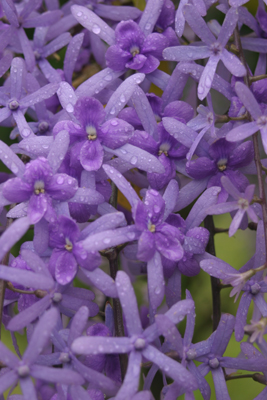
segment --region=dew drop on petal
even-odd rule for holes
[[[112,119],[111,122],[110,122],[112,126],[117,126],[118,125],[118,121],[116,119]]]
[[[12,163],[10,167],[11,171],[15,174],[18,172],[18,168],[16,164],[14,163]]]
[[[74,110],[74,108],[72,104],[70,102],[68,105],[67,103],[66,110],[67,112],[72,113]]]
[[[57,179],[57,183],[60,185],[64,183],[64,178],[61,176],[60,175]]]
[[[94,24],[92,30],[93,33],[95,34],[99,34],[101,31],[100,27],[96,24]]]
[[[106,244],[109,244],[111,240],[110,238],[106,238],[102,241]]]
[[[29,128],[24,128],[23,130],[22,128],[21,136],[24,137],[28,137],[29,136],[31,132]]]
[[[137,163],[137,157],[135,156],[133,156],[130,161],[131,164],[134,165]]]

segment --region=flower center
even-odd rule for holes
[[[212,358],[214,359],[209,360],[209,366],[213,369],[215,369],[219,367],[220,363],[218,359],[216,358]]]
[[[97,137],[97,132],[95,127],[91,125],[88,125],[86,128],[86,132],[88,136],[88,140],[95,140]]]
[[[134,346],[136,350],[142,350],[146,347],[146,343],[145,339],[141,338],[139,338],[135,341]]]
[[[25,377],[29,375],[30,371],[29,367],[26,365],[21,365],[20,367],[19,365],[17,372],[18,370],[18,375],[21,377]]]
[[[41,121],[38,126],[38,129],[40,133],[45,133],[49,128],[49,124],[45,121]]]
[[[13,111],[19,108],[19,102],[16,100],[11,100],[8,104],[9,109]]]
[[[189,349],[186,354],[186,358],[188,361],[193,360],[195,359],[197,354],[195,349]]]
[[[216,42],[215,42],[211,45],[210,50],[214,53],[212,54],[217,55],[221,54],[222,50],[222,47],[220,43]]]
[[[135,45],[131,47],[130,52],[132,55],[134,57],[140,53],[140,50],[138,46]]]
[[[58,303],[62,300],[62,294],[58,292],[56,292],[55,294],[54,292],[53,299],[52,297],[53,302]]]
[[[169,143],[162,143],[159,148],[158,154],[159,156],[163,154],[165,154],[168,158],[168,151],[169,151],[171,146],[170,145]]]
[[[34,193],[37,195],[45,193],[44,186],[44,182],[41,180],[37,180],[34,185]]]
[[[156,229],[156,226],[153,224],[151,224],[150,220],[148,224],[148,230],[153,233],[154,233]]]
[[[221,172],[225,170],[226,170],[227,166],[227,162],[229,161],[225,158],[220,159],[217,163],[217,166],[218,168]]]
[[[71,242],[67,237],[65,240],[66,243],[65,246],[64,246],[67,251],[72,251],[73,247],[73,246]]]
[[[267,123],[267,116],[263,115],[257,119],[257,125],[262,128],[266,127]]]
[[[65,352],[62,352],[59,357],[59,359],[62,363],[66,363],[70,362],[70,358],[69,353]]]
[[[238,204],[239,208],[243,210],[247,210],[249,206],[249,204],[248,200],[244,199],[245,198],[241,198],[238,200]]]

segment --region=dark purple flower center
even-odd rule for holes
[[[13,111],[19,108],[19,102],[16,100],[11,100],[8,104],[8,108]]]
[[[45,186],[44,181],[40,180],[37,180],[34,184],[34,193],[37,195],[45,193],[45,189],[44,188]]]
[[[220,43],[216,42],[212,44],[210,48],[211,52],[212,51],[214,55],[218,55],[221,54],[222,50],[222,47]]]
[[[96,128],[92,125],[87,125],[86,127],[86,131],[88,140],[96,140],[97,138],[97,132]]]
[[[227,166],[227,162],[228,162],[227,158],[222,158],[217,161],[217,166],[218,168],[222,173],[225,169],[226,171]]]

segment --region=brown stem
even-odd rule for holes
[[[221,285],[220,283],[220,279],[213,277],[211,277],[212,296],[213,312],[213,331],[215,331],[218,327],[221,315],[220,287]],[[205,227],[210,233],[209,241],[206,249],[208,253],[209,253],[214,256],[216,255],[215,251],[214,236],[215,232],[215,228],[212,215],[208,215],[205,219],[204,221],[204,225]]]
[[[226,381],[239,379],[246,378],[251,378],[255,381],[260,383],[264,385],[266,385],[267,383],[265,379],[265,376],[259,373],[255,373],[253,374],[248,374],[236,375],[230,376],[232,375],[226,375],[225,378]]]
[[[250,76],[249,80],[251,84],[252,83],[263,79],[266,79],[267,77],[267,75],[265,74],[261,74],[263,75],[254,76]]]

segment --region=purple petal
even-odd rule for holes
[[[211,349],[211,353],[217,355],[222,356],[224,353],[234,328],[235,322],[235,317],[229,314],[223,314],[220,320],[220,322],[216,331]]]
[[[148,0],[148,1],[140,19],[139,23],[139,27],[141,28],[145,35],[146,36],[153,32],[154,27],[157,21],[162,10],[163,4],[164,4],[164,0]]]
[[[31,197],[33,190],[32,186],[27,183],[26,183],[19,178],[12,178],[14,179],[10,179],[4,184],[3,189],[3,195],[5,198],[11,202],[19,203],[27,200]]]
[[[28,207],[28,216],[32,224],[38,223],[45,214],[47,210],[48,206],[47,204],[48,202],[47,196],[44,194],[37,195],[33,194],[30,199]]]
[[[42,299],[38,301],[31,306],[15,316],[11,320],[8,324],[8,329],[12,331],[16,331],[22,329],[38,317],[47,309],[51,302],[49,294]]]
[[[114,118],[107,121],[101,126],[101,138],[104,145],[112,149],[116,149],[122,146],[127,143],[131,136],[134,130],[134,128],[126,122],[121,119]]]
[[[117,21],[119,22],[123,20],[133,19],[134,20],[138,18],[142,13],[139,9],[134,7],[128,6],[116,6],[112,5],[112,6],[104,4],[99,4],[99,3],[94,6],[94,12],[98,15],[103,18],[112,20],[113,21]]]
[[[19,177],[22,177],[24,173],[25,169],[25,165],[21,160],[11,149],[8,145],[1,141],[0,142],[0,158],[3,163],[16,175]]]
[[[41,366],[35,365],[31,367],[31,374],[34,378],[43,380],[49,382],[67,384],[65,385],[75,384],[80,385],[84,383],[84,380],[81,376],[81,375],[74,371],[66,369],[52,368]]]
[[[231,400],[229,395],[225,379],[224,374],[224,372],[222,368],[219,368],[215,369],[211,369],[212,374],[215,388],[216,398],[219,400]]]
[[[122,307],[127,327],[128,335],[131,336],[135,334],[142,334],[142,328],[136,299],[134,291],[129,278],[127,274],[122,271],[118,271],[116,278],[116,284],[119,297]]]
[[[162,54],[163,54],[163,58],[166,60],[177,61],[189,61],[207,58],[211,55],[211,52],[208,46],[176,46],[178,47],[173,47],[165,48],[165,49]]]
[[[80,239],[85,239],[89,234],[96,233],[107,230],[114,229],[118,227],[127,225],[124,214],[121,212],[115,212],[113,213],[104,215],[100,217],[95,221],[91,223],[81,232]]]
[[[227,69],[235,76],[241,77],[246,75],[246,69],[239,59],[238,58],[238,57],[230,53],[225,49],[223,49],[221,59]]]
[[[49,152],[47,156],[47,159],[54,173],[56,172],[62,163],[63,160],[67,152],[69,144],[69,134],[65,129],[57,134],[52,144]]]
[[[44,86],[33,93],[28,95],[23,98],[20,102],[21,107],[25,107],[26,108],[47,99],[51,97],[55,94],[58,89],[59,85],[56,83],[52,83]]]
[[[25,218],[20,218],[20,219],[13,222],[4,232],[1,236],[0,239],[0,259],[2,260],[6,253],[12,248],[14,244],[18,242],[21,238],[27,231],[30,225],[30,221],[28,217],[23,217]]]
[[[78,57],[83,41],[84,37],[84,33],[80,33],[80,34],[75,35],[71,40],[66,51],[64,61],[64,73],[66,81],[71,84],[72,80],[72,76]]]
[[[25,78],[25,65],[24,60],[18,57],[15,57],[12,61],[11,65],[10,76],[10,86],[11,84],[10,90],[10,94],[11,98],[20,99],[23,81]]]
[[[110,45],[113,45],[115,42],[115,33],[113,29],[109,27],[106,23],[93,12],[87,8],[82,6],[76,5],[71,6],[71,11],[73,15],[77,20],[80,24],[90,31],[97,35],[103,40]]]
[[[110,98],[105,108],[106,119],[110,119],[116,117],[120,111],[124,108],[125,104],[127,104],[133,93],[136,88],[136,85],[140,84],[144,79],[146,75],[138,73],[127,78],[118,88],[113,94]]]
[[[169,376],[173,379],[179,384],[188,390],[195,390],[197,387],[197,383],[193,375],[188,371],[179,363],[176,362],[162,353],[159,352],[156,348],[149,345],[146,349],[143,350],[143,354],[146,358],[154,363],[161,369]]]
[[[52,308],[43,315],[40,319],[34,330],[29,342],[28,346],[23,356],[23,361],[29,365],[33,363],[39,354],[41,353],[48,342],[50,335],[56,324],[58,319],[58,313],[56,309]]]
[[[165,314],[175,325],[184,319],[184,318],[187,314],[191,313],[194,308],[194,302],[190,299],[186,300],[182,300],[173,305]]]
[[[201,76],[198,87],[198,96],[200,100],[203,100],[207,95],[212,85],[212,82],[214,77],[218,62],[219,62],[220,58],[219,56],[212,55],[206,65]]]
[[[142,353],[137,351],[132,351],[129,356],[128,363],[127,371],[124,380],[123,384],[118,392],[116,396],[116,400],[123,400],[133,398],[133,395],[137,392],[139,384],[140,372],[140,367],[142,359]]]
[[[164,222],[169,215],[169,214],[173,212],[174,209],[178,199],[179,191],[179,186],[176,180],[175,181],[174,179],[170,181],[164,193],[163,198],[165,202],[165,207],[163,220]]]
[[[80,161],[83,167],[88,171],[96,171],[101,167],[103,160],[104,153],[103,148],[99,140],[97,138],[94,142],[89,140],[84,143],[81,149],[80,154]]]
[[[89,271],[85,269],[82,269],[82,272],[87,279],[97,288],[107,296],[111,297],[113,298],[118,297],[115,281],[108,275],[102,270],[99,268],[97,268],[93,271]]]
[[[33,71],[33,70],[35,66],[35,57],[32,48],[31,44],[23,28],[24,27],[22,27],[17,30],[17,32],[19,40],[25,60],[27,67],[29,71]]]
[[[87,188],[78,188],[75,194],[69,201],[74,203],[78,203],[90,205],[96,205],[101,204],[104,202],[104,198],[100,193],[95,190]]]
[[[1,341],[0,343],[0,359],[4,364],[10,368],[15,368],[18,364],[19,360],[17,356],[15,356],[13,352],[11,352]],[[1,394],[1,389],[0,392]]]
[[[59,251],[58,254],[55,265],[55,277],[58,283],[62,284],[60,285],[65,285],[71,282],[74,278],[77,272],[77,262],[72,254],[66,251]]]
[[[142,233],[138,242],[138,249],[137,258],[142,261],[148,261],[152,259],[156,251],[154,234],[151,232],[147,230]]]
[[[54,285],[54,281],[50,278],[43,275],[37,274],[31,271],[14,268],[7,267],[3,265],[0,265],[0,273],[1,279],[15,283],[23,285],[26,287],[30,287],[38,289],[45,289],[43,290],[51,289]]]
[[[177,270],[179,269],[175,269],[174,273],[172,275],[168,280],[166,287],[166,302],[169,308],[173,306],[176,303],[181,300],[181,275],[180,271]]]
[[[251,91],[246,85],[241,82],[236,82],[235,86],[235,90],[238,96],[248,111],[256,121],[262,114],[260,107],[254,96]]]
[[[70,346],[73,341],[80,336],[81,336],[84,330],[89,317],[89,311],[87,307],[86,306],[82,306],[76,313],[72,320],[68,338],[68,345]]]
[[[146,151],[139,148],[130,144],[126,144],[118,149],[114,150],[110,150],[106,147],[105,150],[113,154],[130,163],[134,168],[138,168],[144,171],[150,172],[163,173],[164,171],[164,167],[156,157]]]
[[[103,168],[106,173],[110,179],[114,182],[119,189],[124,195],[132,206],[137,202],[141,201],[140,200],[137,194],[128,181],[123,177],[121,173],[116,170],[115,168],[111,167],[108,165],[103,165]]]
[[[76,354],[81,354],[85,355],[90,354],[112,354],[127,353],[132,350],[132,345],[130,339],[125,337],[112,337],[108,338],[99,336],[84,336],[74,340],[71,347],[72,351]]]
[[[14,385],[18,380],[18,373],[15,371],[12,370],[5,373],[1,376],[0,377],[0,393],[4,393],[7,389]]]
[[[165,291],[164,287],[165,283],[163,273],[163,269],[160,254],[156,251],[153,257],[147,264],[148,284],[148,289],[150,304],[153,310],[156,310],[161,304],[164,297]]]
[[[72,199],[76,192],[78,187],[77,182],[77,180],[71,177],[66,174],[55,174],[51,179],[48,184],[46,190],[47,192],[53,199],[62,201]]]
[[[235,328],[235,337],[238,342],[239,342],[243,339],[244,335],[244,327],[246,324],[248,312],[251,303],[252,297],[250,293],[246,292],[244,293],[243,293],[239,303],[238,309],[236,315]]]
[[[183,8],[184,15],[186,20],[195,33],[202,41],[208,45],[210,45],[216,41],[215,37],[214,36],[209,29],[204,20],[200,15],[198,10],[192,5],[185,5]]]
[[[222,26],[218,37],[218,42],[221,43],[222,47],[225,47],[228,41],[234,30],[238,20],[238,9],[236,8],[230,8],[226,15]]]
[[[165,257],[173,261],[179,261],[183,257],[184,253],[182,246],[179,240],[180,236],[178,229],[168,224],[163,223],[156,229],[155,238],[155,242],[157,250]]]
[[[241,124],[243,125],[237,127],[232,130],[226,135],[226,139],[229,141],[234,142],[243,140],[252,135],[259,130],[259,128],[256,122],[248,122],[250,123]]]

